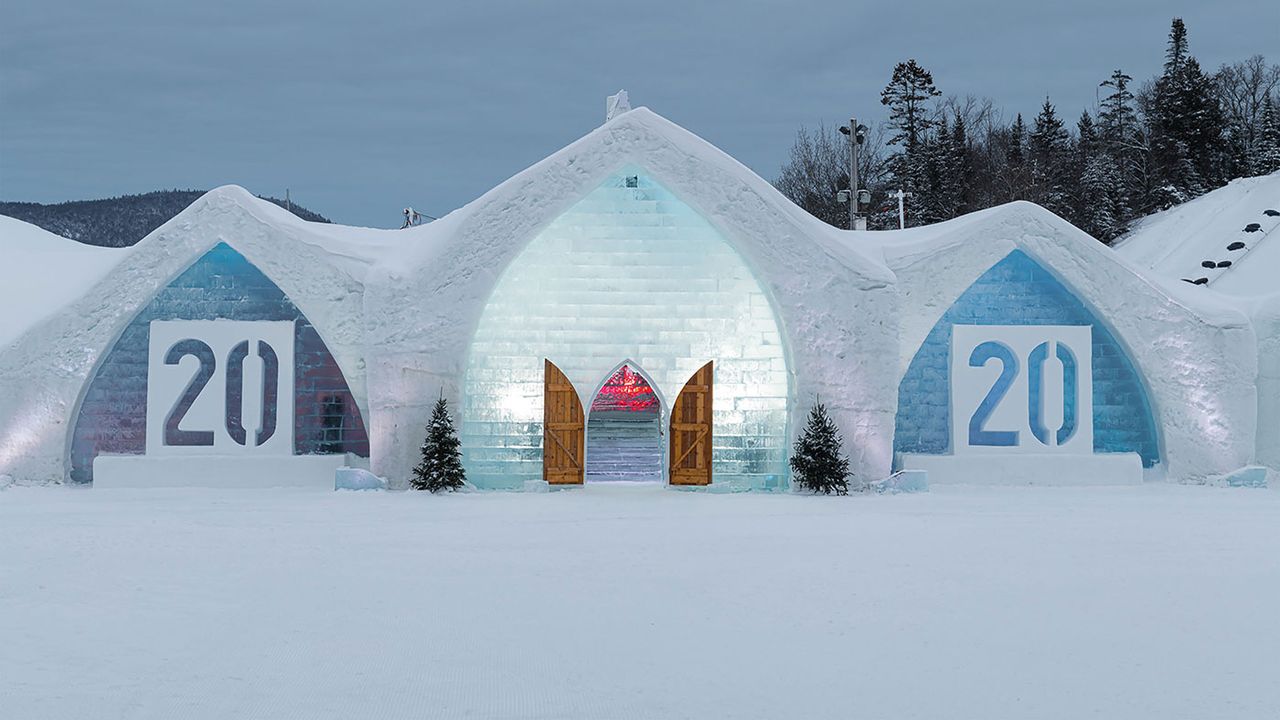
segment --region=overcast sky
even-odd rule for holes
[[[1118,66],[1139,80],[1159,72],[1171,16],[1179,14],[1187,21],[1192,52],[1208,70],[1259,52],[1280,63],[1280,4],[1273,0],[1009,2],[703,2],[611,1],[569,2],[316,2],[223,0],[187,2],[5,0],[0,25],[0,199],[53,202],[174,188],[204,188],[235,182],[256,193],[283,196],[287,186],[296,201],[341,223],[398,227],[405,204],[436,215],[457,207],[602,123],[605,96],[625,87],[636,105],[645,105],[711,141],[768,179],[774,178],[799,126],[838,122],[852,112],[875,121],[883,116],[878,97],[896,62],[914,56],[945,94],[990,96],[1011,116],[1034,115],[1047,94],[1070,120],[1094,105],[1096,85]]]

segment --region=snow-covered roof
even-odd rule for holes
[[[1201,295],[1218,293],[1243,300],[1255,299],[1280,291],[1277,273],[1280,268],[1280,171],[1266,176],[1238,179],[1198,198],[1142,219],[1116,246],[1118,253],[1152,274],[1175,282],[1205,280],[1209,293],[1200,287]]]
[[[56,235],[34,225],[0,214],[0,256],[5,259],[0,265],[0,295],[7,311],[0,313],[0,347],[6,346],[19,336],[74,300],[99,281],[129,253],[128,249],[105,248],[87,245]],[[56,278],[51,275],[56,270]]]

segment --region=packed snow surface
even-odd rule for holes
[[[1210,288],[1231,296],[1253,297],[1280,292],[1277,270],[1280,266],[1280,171],[1266,176],[1239,179],[1195,199],[1141,219],[1116,246],[1119,253],[1154,275],[1180,281],[1204,278]],[[1205,268],[1208,263],[1230,263],[1224,267]],[[1228,250],[1237,242],[1241,247]]]
[[[39,227],[4,215],[0,215],[0,298],[4,299],[5,312],[0,313],[0,349],[7,345],[23,333],[77,298],[105,276],[129,251],[125,249],[96,247],[58,236]]]
[[[925,494],[836,498],[768,494],[714,495],[626,485],[554,493],[454,495],[293,491],[96,490],[47,487],[0,489],[0,715],[13,718],[805,718],[1280,718],[1280,491],[1159,485],[1122,488],[944,488]]]

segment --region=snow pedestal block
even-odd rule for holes
[[[386,488],[387,484],[384,479],[363,468],[355,467],[338,467],[335,473],[335,490],[381,490]]]
[[[991,454],[943,455],[903,454],[901,458],[903,470],[924,470],[931,484],[1071,486],[1138,485],[1144,481],[1141,457],[1136,453],[1115,453],[1086,455],[1044,454]]]
[[[1265,488],[1269,485],[1268,481],[1269,469],[1262,466],[1246,466],[1232,472],[1216,476],[1209,479],[1208,484],[1227,487]]]
[[[270,488],[293,487],[332,491],[335,487],[335,474],[339,468],[348,467],[359,461],[349,453],[332,455],[287,455],[262,457],[218,455],[100,455],[93,461],[94,487],[99,489],[196,487],[209,488]]]
[[[873,491],[881,493],[907,493],[928,492],[929,486],[929,475],[927,471],[919,469],[906,469],[894,473],[887,478],[868,483],[868,488]]]

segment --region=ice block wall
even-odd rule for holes
[[[504,272],[482,316],[470,351],[463,388],[461,437],[469,480],[484,488],[516,488],[541,477],[544,357],[555,363],[575,385],[587,408],[595,391],[623,361],[630,361],[656,382],[665,417],[684,383],[708,360],[714,361],[713,485],[760,489],[784,486],[789,376],[782,335],[770,301],[743,260],[722,235],[699,214],[638,168],[618,172],[544,229]]]

